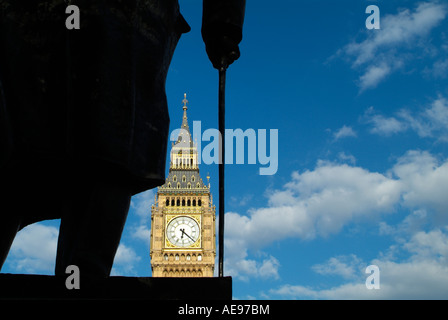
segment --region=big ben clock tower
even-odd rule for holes
[[[213,277],[216,251],[215,242],[215,207],[212,203],[209,183],[205,184],[200,176],[197,158],[197,148],[192,139],[188,125],[187,112],[187,101],[185,93],[183,103],[183,118],[178,139],[171,149],[169,173],[164,185],[158,188],[155,204],[151,207],[151,227],[150,250],[152,273],[153,277]]]

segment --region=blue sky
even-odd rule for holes
[[[448,298],[448,3],[444,1],[413,1],[399,0],[377,1],[284,0],[276,1],[248,1],[241,58],[229,69],[227,79],[227,129],[278,129],[278,171],[272,176],[259,175],[260,164],[235,164],[226,166],[226,227],[225,274],[233,276],[233,296],[238,299],[366,299]],[[202,130],[217,127],[217,73],[208,61],[200,35],[201,0],[180,0],[181,10],[193,30],[181,38],[171,65],[167,85],[172,131],[181,125],[183,93],[187,92],[189,121],[201,121]],[[156,191],[151,190],[134,197],[113,270],[115,275],[150,276],[149,246],[150,208]],[[52,274],[53,270],[59,221],[48,221],[25,228],[15,240],[3,272]],[[365,268],[372,264],[378,265],[380,272],[380,290],[367,290]],[[367,6],[374,4],[380,8],[380,30],[368,30],[365,25]],[[201,164],[202,178],[209,172],[216,205],[218,200],[217,166]]]

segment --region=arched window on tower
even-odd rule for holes
[[[169,206],[170,202],[168,197],[166,200],[166,206]]]
[[[198,206],[201,206],[202,204],[201,200],[199,198],[198,202]]]

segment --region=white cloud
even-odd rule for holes
[[[142,225],[144,224],[136,226],[135,226],[131,228],[131,236],[136,239],[138,239],[146,242],[149,243],[149,242],[151,231],[148,227],[148,225]]]
[[[19,273],[42,274],[54,274],[59,229],[55,227],[46,225],[45,222],[31,224],[18,233],[11,247],[10,253],[6,262],[10,268]],[[114,262],[112,274],[116,275],[121,274],[134,275],[134,265],[141,259],[132,248],[121,243],[117,251]]]
[[[151,189],[144,192],[138,194],[132,197],[131,204],[131,211],[136,215],[138,219],[130,227],[128,231],[132,238],[139,239],[143,241],[148,242],[150,237],[150,227],[151,207],[154,203],[155,195],[154,189]]]
[[[394,253],[366,263],[354,255],[331,258],[326,263],[314,266],[313,270],[323,275],[339,275],[349,281],[341,285],[326,289],[321,289],[289,284],[270,290],[270,298],[303,299],[446,299],[448,295],[448,235],[445,230],[435,229],[428,232],[421,231],[416,233],[400,246],[399,250],[393,249]],[[364,270],[370,264],[378,265],[380,272],[380,290],[370,290],[366,288],[365,281],[368,275]],[[411,253],[410,257],[404,261],[398,263],[395,254]]]
[[[434,260],[443,265],[447,265],[448,261],[448,238],[447,234],[440,229],[434,229],[429,232],[420,231],[415,233],[412,237],[410,241],[402,246],[410,252],[414,254],[412,259],[415,261],[419,260],[423,261],[430,260]]]
[[[348,300],[377,299],[381,299],[379,290],[367,290],[364,283],[350,283],[329,289],[323,289],[319,290],[299,285],[289,285],[291,284],[284,285],[277,289],[270,290],[271,297],[274,296],[280,296],[285,299],[325,299]]]
[[[258,270],[258,272],[261,278],[271,278],[278,279],[279,277],[278,273],[278,269],[280,265],[279,261],[275,258],[275,257],[271,256],[269,258],[262,261],[261,265]]]
[[[441,59],[434,62],[432,67],[431,68],[427,67],[423,71],[425,75],[430,76],[432,76],[437,79],[443,79],[447,77],[448,73],[448,59]]]
[[[444,98],[440,96],[440,97],[433,102],[430,108],[426,109],[425,112],[424,117],[428,119],[431,124],[432,130],[447,130],[448,124],[448,101]]]
[[[151,212],[151,206],[154,202],[155,194],[154,188],[149,190],[145,191],[136,195],[132,197],[131,202],[131,207],[137,216],[144,220],[149,220]]]
[[[329,275],[339,275],[348,282],[336,287],[322,289],[289,284],[270,291],[271,298],[332,299],[445,299],[448,295],[448,227],[437,227],[425,232],[421,229],[430,222],[429,211],[443,216],[446,225],[448,202],[444,186],[448,180],[448,161],[442,161],[425,151],[409,151],[399,158],[389,173],[397,177],[401,187],[400,206],[418,209],[412,211],[396,228],[381,222],[379,229],[380,233],[394,236],[397,242],[389,247],[388,252],[380,253],[380,257],[367,263],[363,261],[354,255],[333,257],[324,263],[313,266],[312,270],[324,276]],[[365,286],[366,275],[363,269],[370,264],[375,264],[379,266],[381,274],[381,285],[380,290],[368,290]]]
[[[131,248],[123,244],[120,244],[117,250],[117,251],[114,262],[115,263],[119,265],[128,265],[133,263],[136,261],[140,260],[140,257],[136,255],[135,251]]]
[[[386,118],[380,115],[374,115],[370,120],[373,125],[371,132],[374,133],[382,135],[386,135],[386,136],[391,134],[404,131],[406,127],[403,123],[399,121],[395,118],[394,117]]]
[[[270,278],[277,279],[279,278],[278,271],[280,264],[276,258],[272,256],[266,257],[261,261],[256,261],[258,260],[248,258],[248,249],[244,239],[236,237],[229,236],[226,233],[225,246],[225,260],[224,269],[226,274],[237,278],[243,281],[247,281],[251,278],[259,278],[266,279]],[[236,221],[232,221],[232,213],[227,213],[226,215],[226,224],[230,223],[231,224]],[[227,221],[228,216],[231,221]],[[260,252],[257,252],[261,255],[264,255]]]
[[[365,40],[358,42],[351,42],[337,53],[347,56],[351,60],[353,68],[361,69],[362,74],[359,80],[359,85],[361,91],[375,87],[391,73],[396,70],[402,67],[410,60],[414,59],[417,50],[421,51],[423,55],[427,51],[429,39],[426,39],[429,33],[445,19],[448,10],[446,5],[436,1],[431,1],[418,4],[414,10],[407,9],[399,10],[397,14],[387,14],[381,17],[381,30],[370,30],[366,32],[367,36]],[[400,49],[400,54],[396,53]]]
[[[297,238],[308,240],[318,237],[326,237],[339,232],[346,226],[355,223],[371,221],[379,218],[383,215],[393,213],[399,208],[412,211],[406,222],[407,230],[418,230],[423,222],[428,225],[429,217],[436,217],[440,221],[447,221],[448,198],[446,194],[446,183],[448,179],[448,160],[441,160],[425,151],[407,151],[386,174],[370,171],[360,167],[323,161],[319,161],[315,169],[302,172],[293,172],[290,182],[286,183],[282,189],[270,191],[268,195],[268,206],[249,210],[247,215],[231,212],[226,213],[226,270],[247,279],[249,272],[259,275],[260,262],[251,255],[271,243],[288,238]],[[356,264],[354,258],[349,262],[337,257],[329,262],[339,275],[352,273]],[[380,231],[384,234],[398,232],[394,228],[382,223]],[[317,265],[314,270],[322,274],[327,271],[323,265]],[[351,285],[345,289],[355,290]]]
[[[228,212],[225,216],[226,221],[225,236],[225,262],[224,267],[225,273],[246,282],[251,278],[278,278],[278,269],[280,264],[275,258],[271,256],[261,262],[253,259],[248,258],[248,250],[249,248],[246,237],[241,235],[245,234],[244,227],[247,226],[248,218],[232,212]],[[217,231],[219,227],[217,222]]]
[[[120,243],[115,256],[113,267],[111,274],[114,275],[135,275],[135,271],[134,266],[140,261],[141,257],[137,255],[135,251],[130,247],[127,246],[122,243]]]
[[[425,108],[420,112],[415,114],[408,110],[402,109],[394,115],[396,116],[386,117],[375,112],[373,107],[368,108],[364,114],[363,119],[372,126],[369,132],[376,134],[386,136],[410,130],[414,131],[419,137],[426,138],[436,138],[438,142],[448,142],[448,100],[442,96],[439,96],[438,98],[432,101],[430,105]]]
[[[368,32],[368,38],[360,43],[352,43],[346,46],[346,50],[348,54],[356,55],[355,65],[360,65],[370,61],[375,58],[380,49],[394,48],[398,45],[405,44],[416,45],[415,40],[420,37],[425,36],[445,18],[447,11],[446,6],[435,1],[421,3],[412,11],[408,9],[401,10],[395,15],[390,14],[383,17],[381,21],[381,32]]]
[[[231,239],[238,239],[244,242],[238,245],[253,248],[261,247],[274,241],[290,237],[296,237],[304,239],[312,239],[318,236],[327,236],[338,232],[348,223],[364,218],[370,219],[372,215],[393,212],[395,205],[399,202],[402,188],[400,181],[388,177],[382,174],[369,171],[359,167],[355,167],[344,164],[337,164],[321,161],[313,171],[306,171],[302,173],[294,172],[291,181],[286,184],[282,190],[276,190],[271,192],[268,197],[269,206],[264,208],[252,209],[247,216],[232,212],[226,214],[226,235]]]
[[[54,274],[58,237],[59,231],[57,227],[47,225],[46,221],[29,225],[18,233],[11,247],[10,253],[4,265],[13,272],[26,273]],[[138,218],[136,223],[132,224],[126,232],[130,232],[131,238],[140,239],[148,242],[150,234],[149,224],[150,218],[150,208],[154,201],[154,190],[149,190],[133,197],[131,207],[134,213]],[[116,275],[119,274],[135,275],[134,266],[141,259],[136,253],[132,247],[125,245],[121,242],[116,254],[112,273]]]
[[[10,253],[5,265],[14,272],[23,273],[31,273],[54,274],[58,236],[59,232],[58,228],[47,225],[43,222],[30,225],[18,233],[11,247]],[[144,240],[148,243],[150,232],[149,226],[150,214],[150,208],[154,201],[154,191],[150,190],[133,196],[131,206],[138,218],[136,223],[131,225],[128,230],[132,238]],[[134,275],[134,266],[140,259],[132,248],[123,244],[120,244],[114,261],[113,274],[123,274]]]
[[[294,172],[291,181],[285,185],[284,189],[274,191],[269,194],[269,206],[264,208],[252,209],[247,216],[232,212],[226,213],[226,269],[231,275],[246,279],[250,273],[256,276],[262,275],[262,265],[254,259],[249,258],[249,250],[257,250],[273,242],[287,238],[313,239],[318,236],[325,237],[338,232],[346,225],[358,219],[370,219],[374,215],[392,211],[400,196],[400,183],[379,173],[373,173],[361,168],[325,162],[319,162],[315,170],[302,173]],[[266,274],[276,277],[278,264],[272,263],[266,265],[267,270],[273,270]]]
[[[342,162],[346,162],[353,165],[356,164],[356,158],[352,155],[351,154],[347,154],[344,152],[339,152],[337,156],[340,161]]]
[[[403,205],[407,207],[421,207],[437,211],[439,217],[445,220],[448,219],[447,213],[448,205],[448,197],[446,197],[446,188],[448,180],[448,161],[442,161],[425,151],[416,151],[410,150],[403,156],[399,158],[396,164],[392,169],[393,174],[399,178],[402,183],[402,191]]]
[[[250,203],[250,202],[253,198],[253,194],[248,194],[246,195],[232,196],[230,197],[231,205],[236,207],[240,207],[245,206]]]
[[[54,272],[58,235],[58,229],[52,226],[48,226],[42,223],[36,223],[25,228],[18,233],[11,247],[10,254],[7,261],[17,272],[24,273],[30,273],[53,274]]]
[[[345,125],[338,130],[334,133],[334,139],[337,140],[342,138],[351,137],[355,137],[357,136],[356,132],[350,127]]]
[[[339,256],[330,258],[326,263],[314,265],[311,269],[316,272],[323,275],[337,275],[342,277],[345,279],[350,279],[357,278],[361,270],[366,266],[364,262],[355,255],[352,255],[346,256]]]
[[[385,77],[391,73],[391,67],[387,64],[383,62],[379,65],[375,65],[369,66],[366,70],[362,76],[361,74],[359,81],[359,85],[362,91],[369,88],[373,88],[377,86],[379,82],[381,82]]]

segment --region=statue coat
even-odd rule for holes
[[[25,189],[28,183],[37,179],[51,184],[53,189],[62,188],[75,176],[92,175],[130,185],[134,194],[164,183],[169,120],[165,90],[165,81],[172,56],[177,43],[182,33],[189,31],[189,27],[179,12],[178,0],[71,1],[81,9],[81,29],[69,31],[65,26],[65,9],[67,5],[64,1],[51,1],[1,0],[0,42],[0,170],[4,183],[20,185]],[[35,220],[56,217],[50,213],[50,217],[40,216]]]
[[[181,34],[189,31],[190,27],[180,13],[178,0],[72,0],[69,4],[78,5],[80,13],[80,30],[68,30],[65,26],[67,2],[61,0],[0,0],[0,184],[15,193],[47,185],[46,194],[56,199],[61,196],[67,184],[79,182],[82,177],[95,177],[129,185],[133,194],[161,185],[165,179],[165,168],[169,129],[169,118],[165,88],[165,82],[170,62]],[[238,1],[204,1],[208,3],[209,19],[203,23],[203,34],[208,25],[221,25],[219,12],[223,12],[222,3],[232,3]],[[58,212],[49,209],[45,212],[30,212],[25,224],[45,219],[58,218]]]

